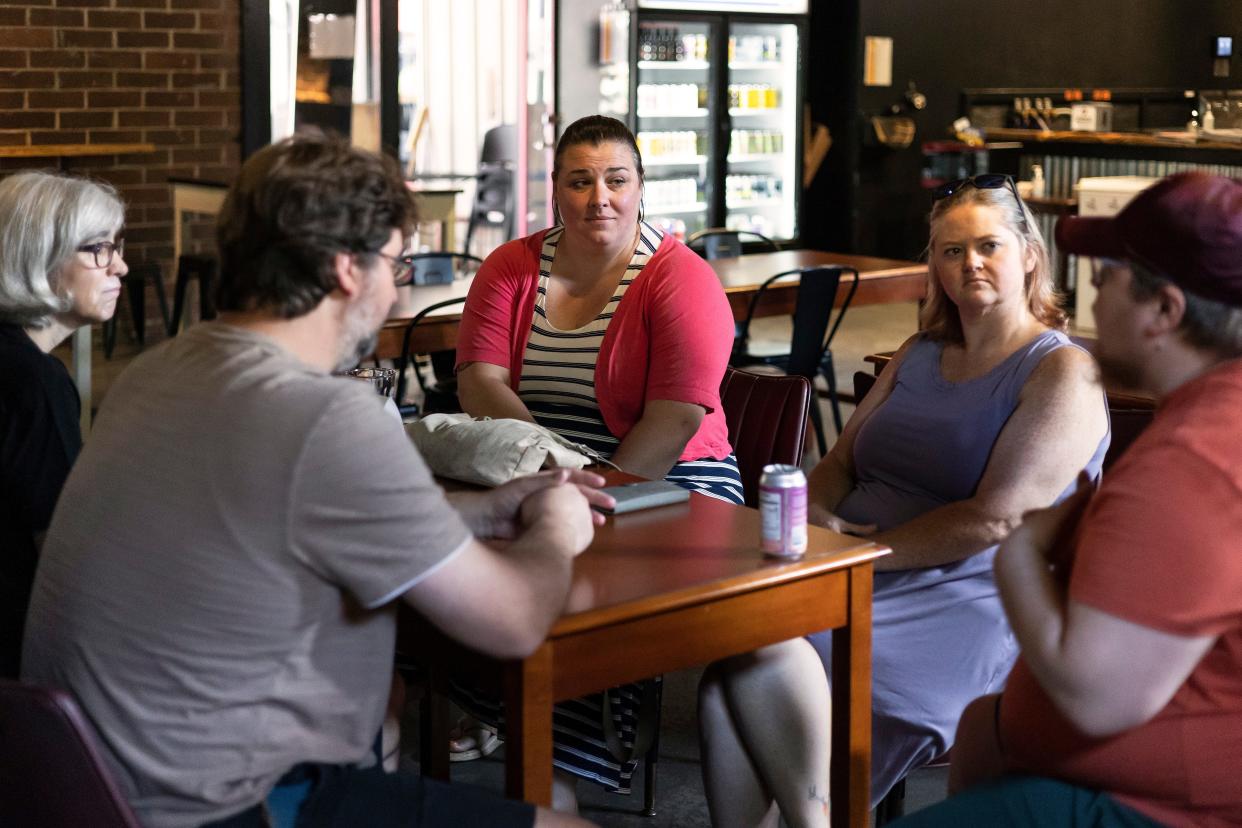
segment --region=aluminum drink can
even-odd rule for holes
[[[759,484],[759,504],[761,520],[761,548],[765,554],[778,557],[798,557],[804,554],[807,548],[807,478],[798,466],[777,464],[765,466]]]

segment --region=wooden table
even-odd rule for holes
[[[395,359],[399,357],[405,328],[418,312],[436,303],[455,298],[465,298],[474,277],[468,277],[440,285],[408,285],[398,288],[398,298],[379,334],[375,354],[380,359]],[[456,348],[458,327],[462,308],[458,306],[427,317],[417,328],[411,342],[411,353],[431,353]]]
[[[694,494],[689,502],[610,518],[587,551],[576,560],[568,607],[543,644],[526,659],[498,662],[454,642],[409,610],[402,618],[400,637],[428,668],[433,712],[424,720],[422,754],[423,773],[446,779],[449,771],[447,705],[443,692],[447,674],[498,690],[506,706],[506,793],[540,805],[551,804],[553,703],[667,672],[692,667],[820,630],[833,628],[831,793],[834,826],[866,826],[869,806],[872,561],[888,551],[868,541],[810,526],[810,552],[792,563],[763,557],[758,550],[759,512]]]
[[[779,252],[759,253],[714,260],[709,262],[723,284],[736,320],[744,319],[749,303],[763,281],[777,273],[798,268],[839,264],[859,270],[859,286],[851,304],[858,305],[919,301],[924,298],[926,291],[927,267],[925,263],[813,250],[788,250]],[[795,276],[770,286],[756,309],[756,316],[772,316],[792,313],[799,282]],[[846,294],[844,290],[838,294],[837,305],[843,302]]]
[[[829,264],[841,264],[859,269],[860,283],[852,304],[879,304],[922,300],[926,290],[927,268],[925,263],[810,250],[751,254],[709,262],[723,284],[736,322],[744,319],[751,298],[765,279],[782,271],[796,268]],[[399,357],[403,329],[418,311],[445,299],[466,295],[471,280],[463,279],[450,285],[402,287],[399,291],[399,298],[380,333],[376,354],[381,360]],[[418,327],[411,342],[411,353],[426,353],[455,348],[460,309],[451,310],[428,317]],[[756,309],[756,316],[771,316],[792,313],[798,281],[795,276],[771,286]],[[838,296],[838,302],[843,301],[844,291]]]

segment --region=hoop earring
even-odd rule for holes
[[[640,204],[638,214],[638,221],[641,225],[645,220],[645,194],[640,195]]]

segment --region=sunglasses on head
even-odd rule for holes
[[[1021,202],[1014,179],[1008,174],[981,174],[974,176],[963,178],[940,185],[933,191],[932,198],[933,203],[949,197],[969,186],[982,190],[1008,187],[1019,202]]]

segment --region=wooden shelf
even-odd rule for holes
[[[157,147],[151,143],[116,143],[114,144],[53,144],[30,146],[0,146],[0,158],[46,158],[153,153]]]
[[[996,139],[1013,140],[1028,143],[1070,143],[1141,147],[1164,147],[1193,150],[1204,149],[1242,151],[1242,144],[1220,141],[1199,140],[1192,143],[1187,141],[1145,133],[1062,131],[1043,132],[1038,130],[1000,128],[987,128],[986,133],[988,140]]]

